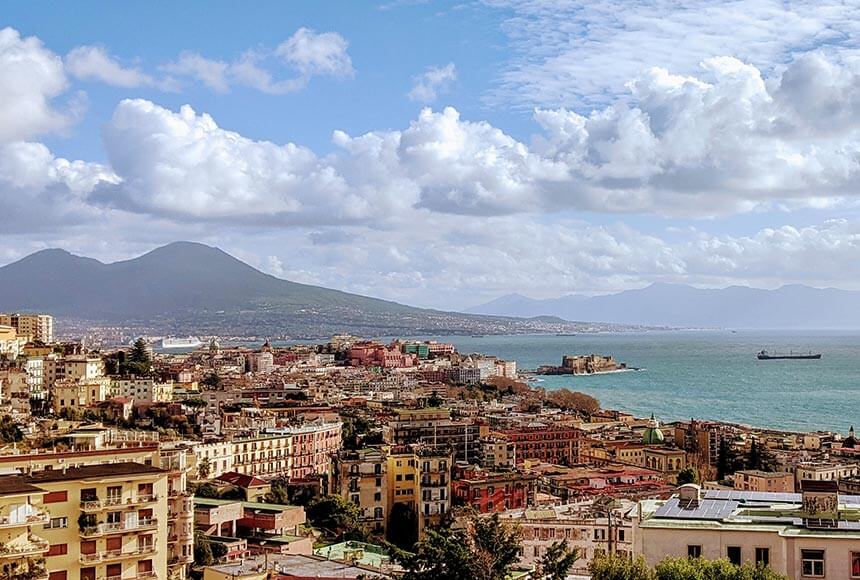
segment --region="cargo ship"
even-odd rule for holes
[[[787,359],[810,360],[816,360],[821,359],[821,353],[814,353],[810,352],[806,353],[797,353],[789,352],[788,354],[782,353],[770,353],[765,350],[763,350],[757,353],[757,360],[783,360]]]

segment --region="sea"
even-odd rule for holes
[[[611,354],[618,361],[644,370],[588,376],[539,376],[534,384],[549,390],[563,388],[584,392],[599,399],[603,407],[626,411],[645,417],[653,413],[659,420],[712,419],[762,427],[799,431],[827,430],[846,434],[851,424],[860,427],[860,331],[788,331],[673,330],[667,331],[579,334],[574,336],[532,335],[471,337],[465,336],[439,336],[430,338],[453,343],[461,353],[482,353],[516,361],[520,370],[533,369],[546,364],[560,365],[563,354]],[[762,349],[783,352],[821,352],[821,360],[757,360],[756,353]]]

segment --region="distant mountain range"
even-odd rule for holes
[[[58,249],[43,250],[0,268],[0,311],[36,311],[50,313],[57,317],[132,328],[157,333],[245,336],[265,336],[320,337],[339,332],[351,332],[366,336],[433,334],[487,334],[576,331],[581,325],[549,317],[529,319],[457,313],[415,308],[392,302],[284,280],[266,274],[216,248],[193,242],[175,242],[134,259],[107,264]]]
[[[683,327],[796,329],[860,329],[860,292],[829,288],[819,289],[801,285],[787,285],[775,290],[768,290],[737,286],[720,289],[699,289],[687,285],[656,283],[645,288],[598,296],[569,295],[551,299],[534,299],[516,294],[507,295],[471,309],[467,312],[491,315],[528,317],[537,316],[555,316],[563,319],[596,320],[611,323]]]

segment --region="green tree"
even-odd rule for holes
[[[387,529],[388,539],[399,548],[409,551],[413,550],[415,544],[418,540],[418,528],[419,524],[416,509],[402,502],[397,502],[393,504],[389,518],[389,523]]]
[[[589,570],[592,580],[655,580],[655,576],[652,570],[648,566],[643,557],[640,556],[635,559],[631,559],[617,554],[608,554],[593,558],[589,566]]]
[[[311,501],[306,508],[307,517],[314,527],[319,528],[332,537],[338,537],[359,527],[359,508],[353,503],[348,501],[339,495],[324,495]]]
[[[488,518],[472,517],[463,528],[444,527],[437,530],[428,530],[425,539],[417,544],[417,553],[406,558],[403,564],[406,571],[402,580],[505,580],[519,556],[520,528],[501,522],[496,514]]]
[[[785,578],[766,566],[756,566],[750,563],[739,566],[733,564],[727,559],[708,560],[701,558],[667,558],[659,563],[654,570],[656,580],[697,580],[701,579],[714,580],[780,580]]]
[[[0,442],[5,443],[11,443],[23,441],[23,433],[19,427],[9,415],[4,415],[0,420]]]
[[[698,475],[695,469],[688,467],[681,471],[680,471],[677,477],[677,484],[682,485],[690,483],[698,483]]]
[[[538,561],[535,573],[535,578],[545,580],[565,580],[571,568],[579,556],[578,551],[569,549],[564,541],[558,541],[550,545],[547,549],[543,557]]]
[[[218,499],[220,495],[216,487],[209,483],[204,483],[198,486],[197,486],[194,492],[195,497],[205,498],[212,499]]]
[[[212,390],[216,390],[220,388],[221,384],[221,378],[215,371],[206,375],[201,382],[205,386]]]
[[[215,560],[212,548],[212,544],[207,536],[198,530],[194,534],[194,543],[193,552],[195,565],[200,566],[208,566],[213,564]]]
[[[199,479],[208,479],[211,471],[211,467],[208,457],[203,457],[199,462],[197,470]]]

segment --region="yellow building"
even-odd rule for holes
[[[47,541],[48,547],[44,553],[50,580],[144,579],[162,577],[168,566],[168,474],[165,470],[135,463],[119,463],[108,465],[92,465],[64,470],[48,470],[35,473],[25,478],[26,482],[44,491],[42,506],[50,513],[50,522],[39,532],[40,538]]]
[[[19,335],[27,337],[28,340],[49,343],[53,342],[53,316],[42,314],[0,314],[0,325],[14,327]]]
[[[359,521],[370,532],[380,534],[385,532],[389,510],[389,501],[387,469],[388,462],[384,451],[378,448],[369,448],[358,450],[342,450],[332,456],[331,483],[332,492],[340,495],[352,502],[359,508]]]
[[[55,382],[52,388],[52,407],[55,413],[59,413],[61,409],[82,410],[98,402],[108,400],[109,396],[109,380],[103,379],[66,379]]]
[[[49,551],[49,543],[41,534],[42,527],[50,525],[50,516],[40,505],[45,492],[41,489],[26,482],[23,477],[14,475],[0,477],[0,569],[14,570],[14,576],[26,577],[47,578],[44,556]]]

